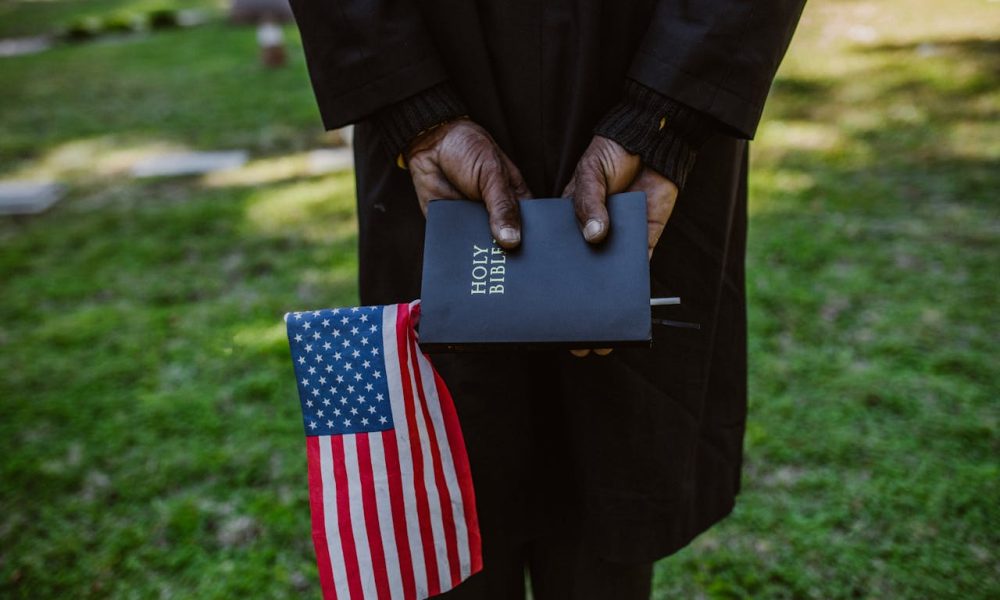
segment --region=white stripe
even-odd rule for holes
[[[443,591],[451,588],[451,576],[440,500],[435,482],[435,471],[429,436],[421,407],[420,392],[416,380],[418,366],[416,358],[411,352],[408,356],[411,389],[415,405],[415,419],[422,449],[422,455],[424,467],[424,485],[428,498],[431,526],[434,538],[434,544],[438,567],[440,588]]]
[[[443,469],[452,507],[456,533],[460,571],[462,580],[471,574],[470,550],[463,503],[443,416],[434,376],[433,368],[428,358],[417,347],[417,357],[420,365],[421,379],[425,392],[429,412],[441,453]]]
[[[412,459],[410,451],[409,431],[405,413],[405,407],[399,366],[389,368],[391,364],[396,364],[398,355],[396,333],[397,306],[384,306],[382,331],[387,383],[391,405],[393,424],[398,448],[406,526],[415,583],[416,596],[422,598],[427,596],[428,589],[422,543],[416,506]]]
[[[353,535],[363,593],[364,598],[377,598],[377,592],[372,557],[367,534],[366,519],[363,506],[363,490],[360,478],[356,435],[343,435],[344,459],[346,470],[349,503],[351,517],[350,521]]]
[[[337,598],[350,599],[350,593],[342,545],[340,539],[338,516],[336,500],[336,486],[333,468],[333,462],[331,444],[329,436],[318,436],[319,442],[321,482],[323,495],[324,522],[328,549],[333,577],[333,581]]]
[[[382,541],[384,551],[391,598],[402,598],[404,593],[396,543],[392,513],[389,485],[387,476],[388,472],[384,454],[384,450],[381,433],[375,433],[368,436],[372,462],[374,488]]]

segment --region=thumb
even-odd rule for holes
[[[606,208],[607,183],[604,172],[598,160],[590,159],[580,164],[574,177],[575,182],[573,200],[575,213],[584,237],[588,242],[595,243],[602,241],[607,235],[609,228],[609,218]]]

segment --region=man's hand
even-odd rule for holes
[[[630,153],[615,141],[596,135],[579,161],[573,176],[563,192],[563,197],[573,197],[576,215],[585,239],[593,244],[602,241],[608,233],[610,224],[606,206],[606,196],[627,191],[644,191],[647,199],[648,251],[650,259],[654,248],[672,212],[678,193],[677,186],[657,172],[643,166],[639,156]]]
[[[645,191],[647,202],[648,255],[651,259],[653,250],[672,212],[678,193],[677,186],[657,172],[643,166],[639,156],[630,153],[618,143],[608,138],[595,136],[579,161],[573,176],[563,192],[564,197],[573,197],[576,216],[586,241],[593,243],[601,242],[606,236],[611,225],[606,207],[607,195],[628,191]],[[590,350],[572,350],[575,356],[586,356]],[[596,349],[595,353],[601,355],[609,354],[611,349]]]
[[[530,192],[517,168],[482,127],[466,118],[445,123],[418,136],[403,153],[413,180],[422,211],[426,214],[428,203],[435,198],[467,198],[483,201],[487,208],[492,235],[503,248],[511,249],[521,242],[520,221],[517,199],[530,197]]]

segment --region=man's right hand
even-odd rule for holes
[[[517,199],[531,197],[530,192],[519,171],[485,129],[468,119],[463,118],[442,124],[419,135],[403,153],[415,187],[422,211],[426,214],[428,203],[436,198],[466,198],[483,201],[487,208],[492,234],[501,247],[514,249],[521,241],[520,218]]]

